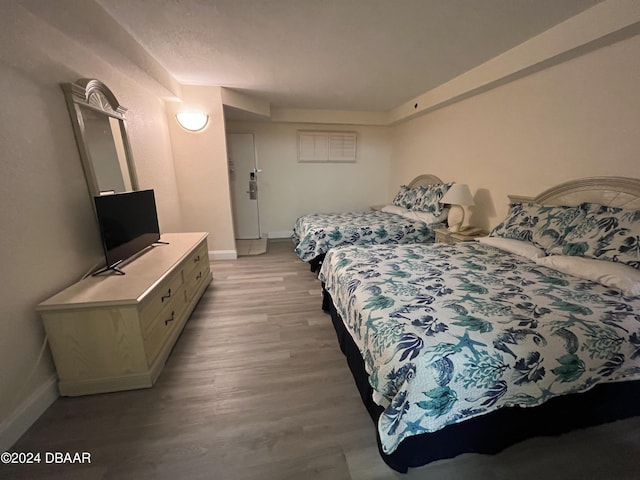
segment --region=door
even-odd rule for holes
[[[245,134],[227,134],[229,172],[233,218],[236,239],[260,239],[258,175],[260,171],[257,166],[253,133]]]

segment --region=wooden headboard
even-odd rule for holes
[[[410,187],[414,187],[435,184],[440,184],[444,183],[440,178],[434,175],[428,174],[424,174],[414,178],[408,185]]]
[[[569,181],[548,189],[534,197],[529,197],[514,195],[508,195],[511,202],[533,203],[551,205],[561,205],[574,206],[586,202],[634,210],[640,210],[640,179],[620,177],[605,177],[590,177]]]

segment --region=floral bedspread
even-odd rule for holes
[[[295,245],[295,251],[301,260],[307,262],[327,252],[332,248],[339,246],[361,244],[433,243],[435,236],[433,230],[443,224],[428,225],[422,222],[408,219],[398,214],[376,211],[328,214],[311,214],[300,217],[296,220],[292,238]]]
[[[587,390],[598,382],[640,379],[640,297],[625,297],[618,291],[538,265],[524,258],[475,242],[453,244],[375,246],[365,245],[333,249],[327,255],[319,275],[363,356],[374,392],[374,400],[386,409],[379,419],[378,430],[384,452],[390,453],[408,436],[435,431],[449,425],[507,406],[533,407],[554,396]]]

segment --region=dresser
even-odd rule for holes
[[[120,267],[126,275],[107,273],[85,278],[39,304],[37,308],[42,318],[58,375],[60,395],[75,396],[150,387],[154,384],[191,313],[212,279],[210,268],[206,233],[174,233],[162,235],[161,241],[168,243],[155,245]]]

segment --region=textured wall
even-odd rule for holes
[[[60,83],[73,81],[82,77],[97,78],[106,83],[129,110],[127,117],[131,143],[141,187],[156,189],[162,231],[178,231],[182,228],[165,111],[164,102],[140,82],[140,75],[135,82],[115,65],[94,54],[81,43],[15,1],[3,1],[0,19],[0,137],[0,223],[3,232],[0,237],[2,297],[0,309],[0,365],[0,447],[6,447],[21,420],[40,413],[55,392],[55,372],[48,350],[39,358],[44,339],[44,329],[35,308],[39,302],[78,279],[97,262],[103,261],[100,240],[71,125]],[[76,13],[83,8],[78,3]]]

